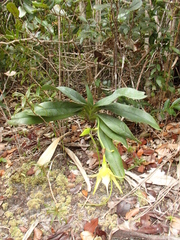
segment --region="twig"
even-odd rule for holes
[[[27,240],[30,236],[36,226],[37,226],[39,222],[38,218],[31,226],[24,236],[23,239],[23,240]]]
[[[49,174],[52,168],[52,165],[56,157],[60,155],[59,153],[53,160],[50,165],[47,175],[47,178],[50,190],[52,197],[55,203],[56,206],[57,202],[54,196],[51,185],[49,177]]]
[[[136,89],[138,90],[141,78],[145,68],[149,60],[150,59],[146,59],[145,63],[144,64],[138,79]]]

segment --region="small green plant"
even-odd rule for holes
[[[180,111],[180,98],[177,99],[171,104],[170,98],[169,100],[168,98],[164,104],[163,111],[163,113],[167,113],[166,112],[171,116],[176,116],[177,112],[176,114],[176,111]]]
[[[144,161],[145,163],[145,160],[140,158],[140,160],[137,156],[135,159],[134,157],[134,164],[129,167],[128,170],[131,170],[135,168],[140,166]]]
[[[1,157],[0,159],[0,163],[6,163],[7,161],[5,158]]]
[[[93,97],[88,86],[86,86],[87,100],[75,90],[67,87],[54,87],[45,85],[42,89],[60,91],[71,100],[67,100],[54,102],[45,102],[32,106],[32,109],[27,109],[14,115],[8,123],[11,125],[24,124],[36,124],[44,121],[46,122],[64,119],[74,115],[77,115],[82,118],[87,120],[91,123],[96,124],[95,130],[97,131],[98,139],[104,152],[104,158],[108,163],[114,176],[121,178],[124,178],[124,169],[121,157],[114,143],[114,141],[122,143],[126,148],[128,147],[126,139],[132,139],[138,141],[125,123],[120,120],[118,116],[123,117],[135,122],[140,122],[149,125],[158,130],[160,129],[153,117],[144,111],[135,107],[119,103],[113,101],[122,96],[137,100],[143,99],[146,97],[143,92],[130,88],[124,88],[118,89],[112,94],[94,103]],[[88,128],[84,134],[89,134],[93,130]],[[111,116],[113,114],[107,114],[106,110],[110,111],[118,117]]]
[[[51,225],[56,218],[60,223],[64,220],[65,221],[66,221],[65,217],[67,213],[67,208],[66,210],[67,206],[66,208],[65,203],[61,204],[63,203],[53,203],[51,204],[53,205],[49,206],[45,204],[45,205],[47,208],[46,212],[48,212],[46,213],[52,215],[52,216]]]

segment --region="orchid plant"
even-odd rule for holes
[[[94,175],[97,179],[94,191],[95,193],[101,181],[104,183],[108,193],[108,188],[109,182],[114,182],[121,193],[121,189],[116,179],[117,178],[122,179],[125,174],[121,157],[115,145],[115,142],[119,142],[128,148],[127,139],[132,139],[138,141],[127,126],[119,117],[127,118],[131,121],[147,124],[158,130],[160,129],[158,125],[152,116],[143,110],[127,105],[119,103],[116,100],[121,97],[127,97],[136,100],[140,100],[146,98],[144,92],[129,88],[121,88],[116,90],[108,96],[94,103],[92,94],[88,86],[86,86],[87,100],[76,91],[70,88],[61,86],[59,87],[54,87],[45,85],[41,89],[46,90],[61,91],[69,100],[64,100],[53,102],[45,102],[35,105],[31,104],[31,108],[25,110],[14,115],[9,122],[10,125],[25,124],[37,124],[37,123],[54,121],[64,119],[76,115],[96,125],[97,127],[97,136],[102,148],[104,150],[102,166],[99,170],[98,174]],[[81,135],[91,134],[92,129],[87,127]],[[109,112],[113,113],[116,117],[112,116]]]

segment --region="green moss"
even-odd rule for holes
[[[32,198],[38,199],[42,199],[40,200],[44,199],[44,195],[42,191],[37,191],[39,192],[33,193],[29,196]]]
[[[10,182],[15,183],[21,183],[22,179],[21,181],[21,176],[19,172],[15,172],[17,173],[13,174],[10,180]]]
[[[110,214],[106,215],[106,221],[104,222],[103,220],[103,227],[106,228],[113,229],[117,227],[117,215],[115,214],[111,215]],[[101,224],[100,221],[99,224]]]
[[[59,173],[56,179],[56,182],[57,186],[61,186],[61,190],[64,191],[62,190],[66,190],[68,182],[67,178],[65,177],[66,176],[61,173]]]
[[[6,211],[4,214],[8,219],[13,217],[13,213],[9,211]]]
[[[75,183],[83,183],[84,181],[84,177],[83,179],[82,175],[78,175],[76,178]]]
[[[5,212],[8,208],[8,203],[4,203],[3,205],[2,203],[2,207]]]
[[[7,198],[11,198],[12,197],[14,192],[14,189],[11,185],[10,187],[6,189],[5,195]]]
[[[77,170],[77,167],[74,165],[70,165],[69,168],[70,172],[72,170]]]
[[[21,231],[18,227],[11,227],[9,230],[9,231],[11,235],[11,237],[15,238],[17,240],[22,240],[23,239],[23,235]]]
[[[40,207],[43,202],[41,199],[32,199],[27,202],[27,207],[28,205],[29,210],[36,209],[36,210],[40,208]]]
[[[13,219],[9,221],[9,225],[12,227],[18,226],[17,225],[17,221],[14,219]]]

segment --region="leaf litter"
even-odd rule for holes
[[[175,239],[180,236],[179,221],[180,223],[179,192],[179,125],[176,123],[167,125],[164,132],[160,134],[141,139],[141,144],[138,144],[131,140],[127,143],[131,146],[127,149],[118,144],[118,149],[122,156],[126,170],[126,174],[125,181],[122,186],[123,192],[121,197],[114,187],[111,198],[106,206],[96,207],[91,206],[91,203],[98,203],[102,201],[106,198],[106,189],[98,189],[97,193],[93,197],[92,192],[88,193],[88,188],[78,169],[77,163],[71,162],[58,147],[58,142],[54,147],[55,157],[51,156],[52,160],[49,160],[52,164],[49,170],[49,180],[57,205],[53,203],[51,192],[48,186],[46,175],[36,176],[34,168],[36,165],[37,161],[50,144],[49,138],[53,136],[46,133],[51,131],[41,126],[38,133],[37,127],[31,127],[23,130],[19,126],[13,134],[9,127],[5,127],[1,133],[2,139],[0,153],[0,159],[4,159],[11,162],[12,165],[2,161],[0,163],[0,171],[4,172],[0,178],[2,188],[0,190],[1,207],[0,212],[2,220],[0,237],[4,239],[11,237],[14,239],[24,239],[27,234],[35,239],[93,239],[99,237],[103,240],[107,238],[112,239],[136,238],[141,239]],[[81,163],[80,170],[84,169],[87,175],[97,172],[98,160],[95,150],[90,148],[90,143],[86,138],[84,142],[75,134],[77,129],[74,125],[71,132],[73,137],[65,136],[64,141],[65,146],[72,147],[70,154],[72,159],[76,156]],[[25,156],[19,155],[18,149],[24,149]],[[93,187],[95,183],[92,179],[87,183]],[[87,146],[78,148],[78,143]],[[38,147],[37,140],[39,140],[40,146]]]

